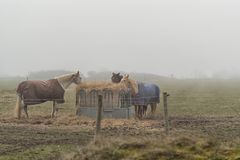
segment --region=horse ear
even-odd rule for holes
[[[129,75],[128,74],[124,74],[124,78],[129,78]]]

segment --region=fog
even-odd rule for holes
[[[240,1],[234,0],[147,0],[123,0],[119,1],[111,0],[89,0],[85,1],[61,0],[0,0],[0,75],[25,75],[31,71],[60,69],[71,70],[79,70],[84,73],[91,70],[102,71],[107,70],[116,71],[139,72],[151,73],[168,76],[173,75],[180,78],[189,77],[235,76],[240,75],[240,44],[239,46],[240,38]]]

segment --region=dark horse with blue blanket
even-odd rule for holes
[[[142,118],[143,115],[146,115],[147,107],[149,105],[151,105],[151,111],[152,115],[155,113],[156,109],[158,103],[160,103],[160,90],[158,86],[154,84],[145,83],[137,82],[131,79],[129,79],[129,75],[126,75],[121,78],[120,75],[121,74],[114,74],[113,72],[112,80],[114,83],[118,83],[119,79],[121,79],[119,82],[125,85],[132,90],[132,103],[135,107],[135,114],[138,118]],[[117,80],[118,81],[113,81],[113,80]]]

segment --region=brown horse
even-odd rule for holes
[[[54,117],[55,114],[58,110],[56,106],[56,102],[58,104],[64,103],[64,95],[65,91],[72,83],[79,84],[81,83],[81,79],[79,71],[77,73],[69,74],[54,78],[46,81],[41,81],[37,80],[29,81],[31,80],[21,82],[18,86],[17,89],[17,95],[16,110],[17,118],[20,119],[21,115],[21,111],[22,105],[25,112],[27,118],[29,117],[28,114],[27,109],[28,105],[32,105],[39,104],[43,103],[47,101],[53,101],[53,107],[51,116]]]

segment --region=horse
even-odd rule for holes
[[[122,74],[121,76],[120,73],[114,73],[113,71],[111,79],[112,81],[112,83],[120,83],[123,78]],[[144,115],[146,115],[147,107],[148,106],[142,106],[140,107],[139,107],[142,111]],[[138,106],[135,106],[135,112],[138,112],[136,111]]]
[[[27,118],[29,118],[27,108],[30,105],[34,105],[43,103],[48,101],[52,101],[53,103],[51,117],[54,118],[55,114],[58,110],[55,103],[60,104],[65,103],[64,96],[65,91],[72,83],[79,84],[81,83],[81,79],[79,71],[76,73],[68,74],[57,77],[53,78],[55,79],[50,79],[46,81],[34,80],[29,80],[21,82],[18,86],[16,91],[17,95],[17,99],[16,106],[15,110],[17,118],[20,119],[21,117],[21,108],[23,107],[24,110]]]
[[[112,81],[112,83],[120,83],[123,78],[122,74],[121,76],[120,73],[114,73],[113,71],[111,79]],[[147,107],[147,106],[135,106],[135,117],[137,114],[136,115],[137,112],[137,108],[139,107],[143,113],[145,115],[146,115]]]
[[[111,79],[113,83],[121,83],[119,82],[121,81],[123,77],[124,76],[120,75],[120,73],[114,73],[113,71]]]
[[[132,102],[135,107],[135,116],[139,118],[140,119],[142,119],[143,115],[146,115],[147,106],[150,105],[151,107],[151,114],[154,115],[156,111],[157,104],[160,103],[160,90],[158,86],[154,84],[138,82],[132,79],[129,79],[129,75],[124,75],[120,83],[131,89],[132,93]]]

